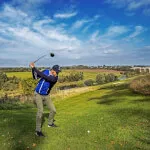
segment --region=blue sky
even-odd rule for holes
[[[54,64],[65,65],[110,65],[134,65],[138,64],[143,65],[150,65],[150,58],[149,60],[150,52],[150,0],[79,0],[13,0],[1,0],[0,3],[0,66],[3,67],[28,66],[29,62],[33,61],[42,55],[53,52],[57,55],[53,59],[48,56],[44,59],[39,61],[36,65],[40,66],[50,66]]]

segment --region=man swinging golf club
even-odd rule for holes
[[[49,94],[52,88],[56,83],[58,79],[58,75],[60,71],[61,71],[59,66],[58,65],[54,65],[51,70],[45,70],[42,72],[35,68],[35,65],[33,61],[32,63],[31,61],[30,66],[32,69],[32,74],[34,79],[36,79],[40,78],[40,79],[35,89],[35,94],[34,92],[35,100],[36,104],[38,109],[36,117],[36,135],[42,137],[40,136],[44,136],[41,130],[42,119],[43,113],[43,102],[46,102],[47,105],[50,110],[48,121],[48,127],[57,127],[54,123],[54,117],[56,113],[56,110],[54,105],[52,101],[49,96]]]

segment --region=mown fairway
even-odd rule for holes
[[[8,72],[5,74],[9,77],[11,77],[16,76],[17,78],[26,79],[27,78],[31,78],[32,76],[31,72]]]
[[[123,150],[149,150],[150,148],[150,97],[136,94],[132,93],[128,88],[128,84],[108,84],[101,86],[96,90],[76,96],[68,98],[55,101],[56,109],[57,107],[56,124],[60,127],[56,128],[47,128],[47,121],[48,111],[49,110],[45,109],[43,124],[43,131],[47,138],[39,138],[34,135],[35,126],[35,122],[36,108],[31,108],[19,110],[8,110],[0,111],[0,145],[2,150],[24,150],[28,149],[41,150]]]

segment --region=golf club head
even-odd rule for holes
[[[55,56],[54,53],[50,53],[50,56],[53,57]]]

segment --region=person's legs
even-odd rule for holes
[[[41,131],[41,127],[43,112],[43,100],[42,96],[35,92],[35,98],[36,104],[38,109],[36,117],[36,131]]]
[[[48,107],[50,111],[49,115],[48,124],[51,125],[53,124],[55,113],[56,115],[56,110],[54,105],[50,97],[49,96],[45,96],[46,102]]]

